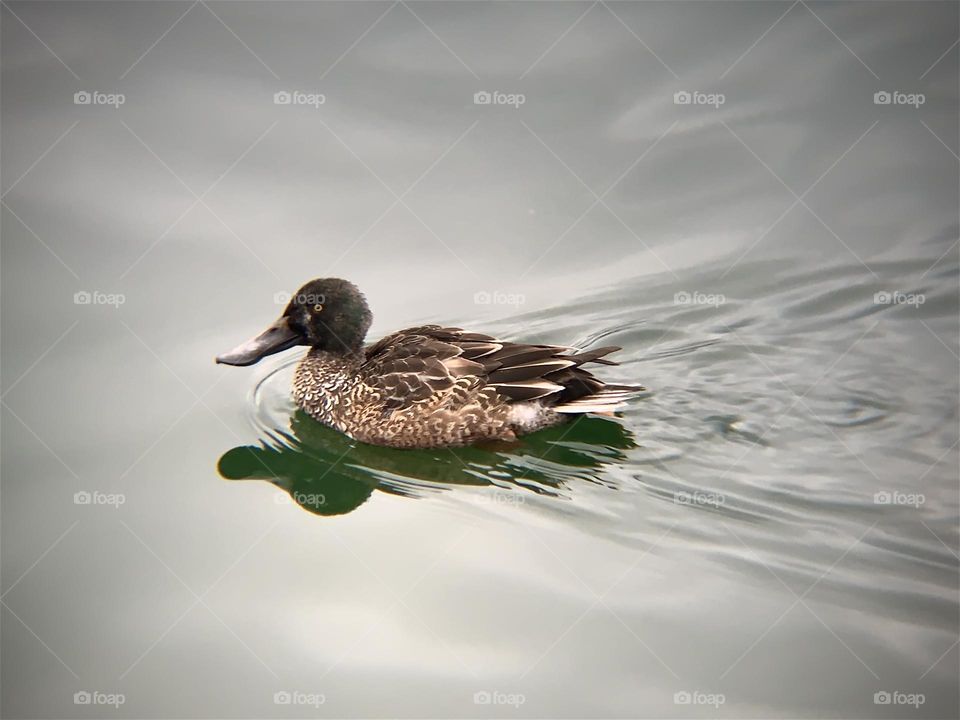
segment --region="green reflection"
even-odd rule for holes
[[[635,447],[632,435],[618,422],[591,416],[581,416],[570,423],[529,435],[512,444],[445,449],[403,450],[361,444],[315,421],[298,409],[291,417],[289,432],[272,434],[256,445],[238,446],[225,453],[218,462],[218,472],[227,480],[266,480],[287,492],[295,503],[316,515],[340,515],[358,508],[375,490],[411,497],[420,497],[460,485],[491,486],[556,495],[567,482],[574,480],[608,484],[597,471],[611,463],[626,459],[622,451]]]

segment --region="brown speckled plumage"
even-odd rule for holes
[[[260,337],[219,358],[218,362],[239,365],[255,362],[265,355],[295,344],[310,344],[311,349],[296,367],[292,395],[297,405],[317,420],[363,442],[401,448],[457,446],[492,440],[513,440],[520,435],[563,422],[572,414],[613,411],[643,387],[605,384],[582,367],[585,363],[616,364],[603,357],[619,348],[607,347],[581,352],[562,347],[505,342],[486,335],[432,325],[405,329],[364,348],[362,342],[371,318],[360,291],[344,280],[315,280],[300,289],[279,321]]]

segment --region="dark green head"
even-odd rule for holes
[[[372,316],[364,296],[353,283],[339,278],[314,279],[301,287],[291,299],[283,314],[290,326],[302,339],[302,344],[338,354],[357,352],[361,348],[372,321]]]
[[[280,318],[262,333],[227,353],[218,356],[215,362],[240,366],[251,365],[269,355],[303,344],[333,354],[348,355],[360,352],[372,320],[372,315],[363,295],[354,284],[339,278],[313,279],[301,287],[291,298]]]

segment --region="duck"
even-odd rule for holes
[[[617,365],[605,356],[622,349],[613,345],[587,350],[561,346],[512,342],[455,327],[424,325],[397,331],[369,345],[364,344],[373,316],[364,295],[354,283],[340,278],[318,278],[305,283],[290,299],[280,317],[258,335],[214,359],[218,364],[246,367],[274,354],[299,346],[310,347],[295,369],[291,392],[296,405],[315,420],[359,442],[402,449],[448,447],[517,441],[518,437],[592,413],[610,415],[626,406],[629,400],[647,389],[641,385],[607,384],[583,367],[588,364]]]

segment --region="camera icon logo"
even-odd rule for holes
[[[84,305],[91,304],[92,300],[92,294],[87,291],[79,291],[75,293],[73,298],[74,304],[80,305]]]
[[[87,105],[91,104],[92,100],[91,92],[83,91],[79,91],[74,94],[74,104],[79,105]]]
[[[679,105],[687,105],[691,104],[692,100],[692,96],[690,92],[686,91],[679,91],[674,93],[673,98],[674,104]]]
[[[879,105],[887,105],[891,104],[892,100],[892,96],[890,92],[886,91],[879,91],[874,94],[874,104]]]
[[[685,291],[682,291],[674,294],[674,305],[687,305],[691,303],[691,296],[689,292]]]
[[[274,93],[273,100],[274,104],[281,105],[289,105],[292,101],[292,97],[290,92],[284,91],[281,91]]]
[[[475,105],[488,105],[492,103],[492,96],[490,92],[484,91],[480,91],[475,93],[474,92],[473,100]]]
[[[273,699],[274,704],[281,705],[287,705],[291,704],[292,700],[291,692],[285,691],[279,691],[274,694]]]
[[[86,691],[79,691],[75,693],[74,692],[73,701],[75,705],[87,705],[91,704],[92,700],[92,696],[90,692]]]
[[[87,505],[91,504],[92,500],[92,496],[90,492],[86,491],[80,491],[75,493],[73,497],[74,504],[79,505]]]
[[[474,704],[479,705],[487,705],[491,704],[491,693],[488,691],[479,691],[474,693],[473,700]]]
[[[273,299],[274,303],[280,305],[287,305],[290,301],[292,297],[291,293],[282,291],[274,293]]]
[[[890,692],[884,691],[879,691],[874,694],[874,704],[881,705],[889,705],[892,701],[892,697]]]
[[[491,304],[491,296],[490,292],[486,291],[478,291],[473,297],[474,303],[478,305],[487,305]]]
[[[673,700],[675,705],[689,705],[692,701],[692,697],[690,692],[686,691],[680,691],[675,693],[674,692]]]
[[[891,293],[887,291],[881,291],[874,294],[874,303],[880,305],[887,305],[891,304],[893,298]]]
[[[892,494],[887,491],[879,491],[874,496],[874,503],[880,505],[887,505],[892,504],[893,500]]]

